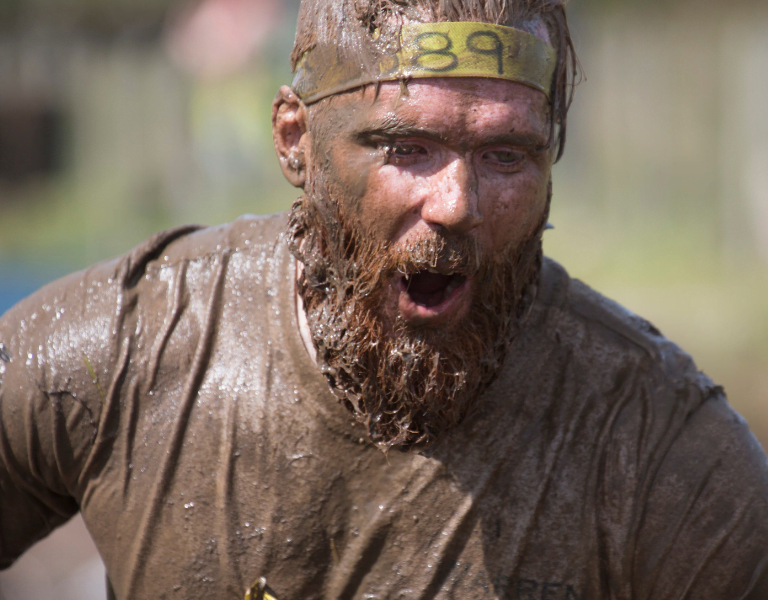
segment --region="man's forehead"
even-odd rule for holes
[[[548,134],[549,104],[545,95],[523,84],[507,81],[477,78],[435,78],[415,81],[405,84],[398,82],[385,82],[329,99],[334,108],[329,116],[354,134],[412,135],[423,129],[425,134],[454,135],[463,129],[472,129],[478,132],[487,128],[508,132],[512,129],[538,136]]]

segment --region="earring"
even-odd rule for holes
[[[289,164],[291,168],[297,171],[301,169],[303,161],[296,153],[292,151],[287,158]]]

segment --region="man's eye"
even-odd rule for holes
[[[514,165],[522,159],[522,155],[521,153],[506,149],[500,149],[498,150],[492,150],[485,153],[485,157],[489,160],[505,166]]]
[[[405,142],[398,142],[387,145],[386,149],[387,155],[394,160],[405,160],[418,157],[426,154],[426,149],[421,145]]]

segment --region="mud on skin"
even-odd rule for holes
[[[467,416],[473,401],[493,380],[526,307],[532,302],[541,256],[541,235],[548,214],[550,153],[546,150],[547,109],[539,94],[520,86],[465,80],[447,90],[437,81],[413,83],[405,100],[398,84],[386,84],[325,101],[310,109],[306,194],[294,207],[290,220],[294,253],[304,266],[299,287],[320,366],[335,393],[365,422],[373,439],[382,446],[429,442]],[[430,102],[450,107],[431,116],[418,108]],[[499,137],[500,124],[510,133]]]

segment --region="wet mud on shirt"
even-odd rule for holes
[[[293,260],[282,235],[285,215],[243,219],[219,228],[176,230],[160,234],[128,255],[56,282],[14,307],[0,321],[0,569],[9,566],[26,548],[80,510],[100,552],[117,598],[240,598],[255,580],[264,576],[280,600],[343,599],[511,598],[523,600],[768,599],[768,470],[765,456],[742,419],[730,409],[721,390],[697,371],[690,358],[646,323],[569,277],[555,262],[545,261],[539,295],[527,325],[513,345],[502,372],[469,419],[424,452],[378,451],[333,395],[301,344],[295,317]]]

